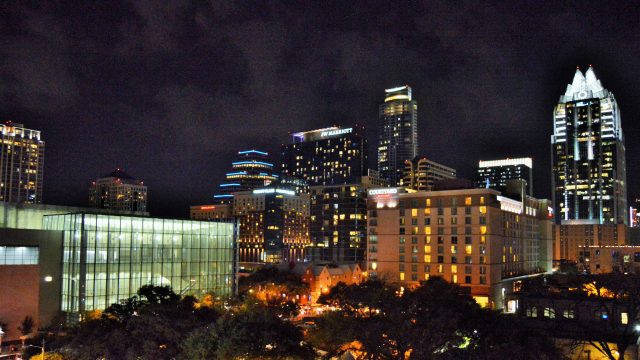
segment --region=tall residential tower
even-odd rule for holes
[[[385,90],[385,102],[380,105],[379,112],[378,133],[379,137],[378,150],[378,170],[381,177],[389,181],[390,186],[400,185],[406,160],[413,160],[418,154],[417,102],[412,99],[412,92],[410,87],[406,85]]]
[[[0,201],[19,203],[42,203],[42,189],[45,142],[41,140],[41,131],[26,129],[23,125],[8,121],[0,125]]]
[[[554,110],[554,132],[551,137],[553,170],[552,187],[556,223],[569,224],[573,223],[606,224],[628,223],[627,208],[625,148],[618,105],[612,93],[603,87],[591,66],[584,74],[578,69],[575,74],[572,83],[568,85],[565,94],[560,96],[559,102]]]

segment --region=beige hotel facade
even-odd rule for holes
[[[402,188],[381,188],[368,190],[368,248],[366,269],[368,276],[379,278],[408,287],[413,287],[432,276],[438,276],[469,289],[470,293],[481,305],[499,309],[504,307],[504,295],[512,291],[523,277],[552,270],[552,217],[548,201],[525,196],[515,196],[507,197],[492,189],[472,189],[407,192]]]

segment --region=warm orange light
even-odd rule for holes
[[[215,206],[211,205],[209,206],[201,206],[200,209],[203,210],[210,210],[215,209]]]

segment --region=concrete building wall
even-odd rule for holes
[[[0,320],[9,322],[9,338],[14,335],[19,336],[16,329],[25,316],[32,316],[35,322],[34,330],[40,327],[50,325],[51,321],[60,313],[60,305],[62,250],[62,232],[58,231],[28,230],[18,229],[0,229],[0,246],[9,247],[37,247],[39,252],[37,265],[0,265]]]

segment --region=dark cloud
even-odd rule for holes
[[[272,152],[277,163],[280,144],[289,141],[288,133],[336,124],[365,124],[371,144],[371,163],[375,164],[376,119],[384,88],[406,83],[412,86],[419,105],[420,148],[427,156],[457,168],[462,176],[471,176],[477,160],[503,157],[534,156],[536,195],[549,197],[549,142],[552,107],[572,77],[575,66],[593,63],[605,86],[616,94],[623,112],[623,126],[627,139],[630,193],[635,196],[640,182],[634,179],[639,147],[633,140],[640,134],[638,103],[640,64],[639,9],[625,2],[522,2],[432,1],[396,3],[381,0],[355,4],[338,1],[316,2],[191,2],[117,1],[107,2],[25,4],[21,2],[1,3],[0,115],[42,130],[47,143],[45,174],[45,202],[82,205],[89,180],[120,166],[150,185],[150,210],[157,215],[186,216],[188,204],[208,202],[237,150],[254,146]]]

